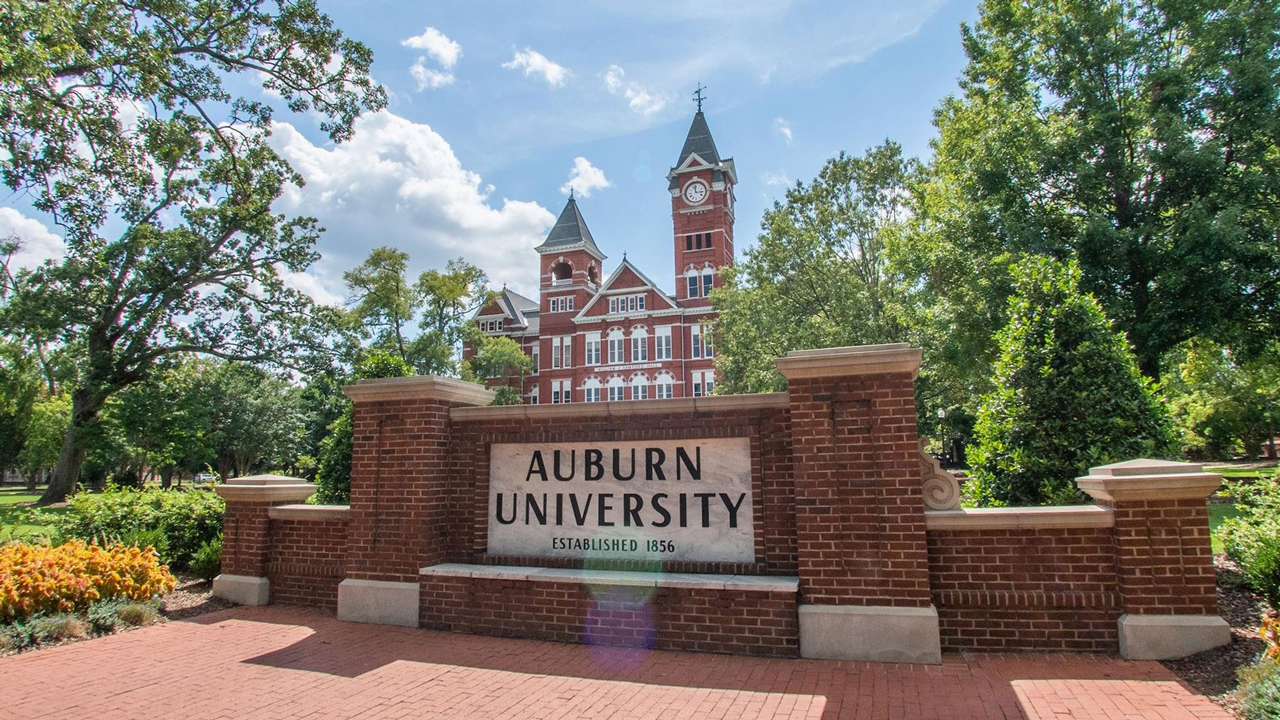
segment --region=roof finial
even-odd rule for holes
[[[699,83],[693,96],[697,105],[697,112],[702,112],[702,105],[705,98],[702,91],[707,88]]]
[[[570,193],[569,200],[574,200],[574,189],[572,186],[570,189]]]

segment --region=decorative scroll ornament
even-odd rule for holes
[[[924,478],[923,490],[926,509],[931,510],[955,510],[960,509],[960,484],[956,477],[942,468],[939,461],[924,450],[924,443],[922,439],[919,450]]]

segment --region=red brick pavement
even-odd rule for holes
[[[678,718],[739,719],[969,719],[1228,719],[1230,715],[1182,685],[1157,662],[1127,662],[1104,656],[1035,654],[947,655],[941,667],[774,659],[605,648],[449,634],[422,630],[342,623],[322,611],[273,606],[237,609],[0,660],[0,718],[479,718],[514,718],[522,720]]]

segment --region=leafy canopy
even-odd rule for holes
[[[1162,354],[1196,336],[1245,349],[1275,335],[1280,312],[1280,152],[1280,5],[1238,0],[1024,0],[985,0],[977,25],[962,29],[968,64],[961,79],[962,96],[947,99],[937,111],[936,169],[952,187],[961,221],[951,239],[962,252],[1004,263],[1026,252],[1079,261],[1083,289],[1094,295],[1134,345],[1143,374],[1158,380]]]

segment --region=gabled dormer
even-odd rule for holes
[[[679,304],[641,271],[624,257],[622,262],[601,287],[600,292],[581,310],[576,319],[651,313],[666,311],[678,311]]]

